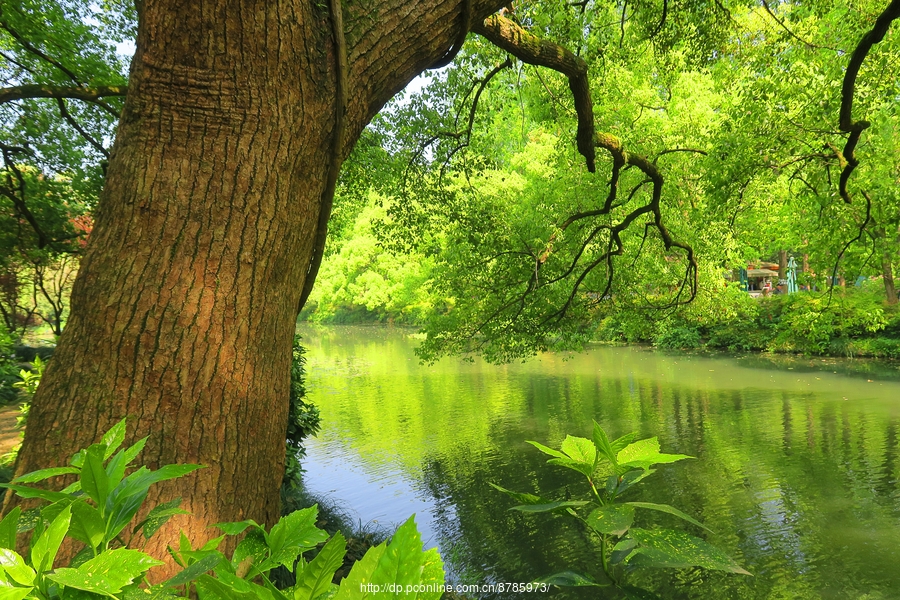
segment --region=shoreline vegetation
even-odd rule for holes
[[[585,328],[591,343],[618,343],[646,345],[665,350],[746,352],[806,357],[868,358],[894,360],[900,359],[900,307],[886,303],[879,281],[871,280],[858,287],[836,288],[831,292],[803,292],[752,299],[732,284],[713,294],[705,294],[693,304],[677,312],[646,309],[613,310]],[[299,321],[312,325],[387,325],[414,328],[424,325],[419,305],[414,312],[402,307],[379,306],[372,309],[355,305],[328,306],[304,310]]]

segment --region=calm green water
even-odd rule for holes
[[[900,599],[900,372],[891,367],[842,375],[849,365],[834,361],[769,361],[758,358],[671,356],[637,348],[598,348],[577,356],[548,355],[522,364],[496,366],[450,358],[430,367],[418,364],[411,341],[402,331],[366,328],[302,329],[308,352],[309,389],[322,414],[323,432],[308,444],[306,487],[351,509],[363,522],[400,523],[414,512],[427,545],[439,547],[454,582],[522,582],[563,570],[595,571],[589,539],[566,519],[509,512],[512,501],[487,485],[489,481],[517,491],[541,492],[543,496],[582,495],[583,489],[575,474],[551,465],[524,440],[538,440],[556,448],[567,433],[590,437],[591,420],[596,419],[612,437],[632,431],[659,437],[663,451],[688,454],[698,459],[661,467],[637,493],[643,501],[669,502],[701,520],[716,532],[705,539],[724,549],[756,576],[746,577],[694,570],[635,573],[665,598],[832,599]],[[639,511],[639,525],[682,527],[681,522]],[[604,597],[592,591],[550,592],[553,598]]]

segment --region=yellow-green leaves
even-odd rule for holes
[[[63,568],[57,569],[46,577],[64,586],[113,597],[121,592],[123,588],[152,567],[163,563],[140,551],[123,548],[105,551],[76,568]]]
[[[746,575],[751,575],[719,549],[700,539],[682,532],[664,529],[647,530],[634,528],[628,535],[637,542],[637,546],[624,562],[631,566],[640,566],[682,568],[697,566],[713,570],[717,570]]]

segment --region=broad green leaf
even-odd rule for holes
[[[634,519],[634,510],[631,506],[620,504],[611,504],[596,509],[590,513],[585,522],[592,529],[600,533],[621,536],[631,527]]]
[[[31,560],[36,571],[41,572],[45,572],[51,569],[60,545],[65,535],[69,528],[71,517],[71,508],[67,506],[51,523],[49,527],[43,532],[34,544],[32,549]]]
[[[373,599],[380,596],[366,591],[368,584],[372,582],[372,577],[379,563],[386,552],[387,544],[383,543],[377,546],[369,548],[363,558],[355,563],[347,577],[343,579],[333,600],[366,600]]]
[[[546,584],[564,587],[606,587],[605,585],[599,584],[589,577],[572,571],[564,571],[538,579],[534,582],[540,584]]]
[[[147,491],[151,485],[159,482],[178,478],[203,467],[202,465],[186,464],[171,464],[166,465],[155,471],[142,467],[124,479],[120,485],[120,494],[124,497],[141,493]]]
[[[334,575],[338,568],[342,565],[346,547],[346,540],[338,531],[325,545],[317,555],[297,576],[297,582],[291,589],[290,595],[296,600],[312,600],[329,589]]]
[[[591,477],[594,470],[594,465],[585,463],[567,458],[551,458],[546,463],[561,466],[574,470],[582,474],[587,477]]]
[[[126,419],[123,418],[108,431],[104,435],[101,440],[101,443],[106,447],[103,458],[105,460],[109,458],[121,445],[124,441],[126,433]]]
[[[526,441],[535,447],[542,452],[548,455],[558,458],[566,458],[565,454],[561,452],[548,447],[534,441]]]
[[[21,485],[11,484],[0,484],[0,488],[5,488],[13,491],[22,498],[38,498],[52,502],[56,502],[62,500],[66,500],[70,498],[68,494]]]
[[[241,533],[249,527],[253,527],[262,530],[261,526],[251,519],[239,522],[217,523],[211,526],[221,529],[226,535],[237,535]]]
[[[21,508],[16,505],[0,522],[0,548],[5,548],[15,550],[18,525],[21,512]]]
[[[12,587],[4,585],[0,585],[0,600],[21,600],[30,594],[33,588],[29,587]]]
[[[106,532],[106,523],[98,510],[85,502],[79,501],[72,504],[72,518],[69,533],[74,538],[87,544],[92,548],[97,548],[104,540],[104,536]]]
[[[154,566],[164,564],[141,551],[123,548],[105,551],[76,568],[60,568],[46,576],[52,580],[62,585],[94,593],[112,596],[121,592],[122,588]]]
[[[201,600],[217,599],[222,600],[265,600],[258,598],[254,592],[250,590],[240,590],[216,578],[203,574],[196,579],[196,584],[199,594]]]
[[[503,493],[508,495],[517,501],[523,504],[539,504],[546,503],[547,501],[535,495],[527,493],[521,493],[512,491],[492,483],[488,483],[494,488]]]
[[[750,574],[719,549],[698,538],[679,531],[658,529],[654,530],[635,529],[630,530],[629,535],[640,544],[625,561],[630,566],[641,566],[681,568],[697,566],[709,569],[748,575]]]
[[[216,552],[208,555],[196,562],[190,565],[162,584],[167,587],[173,587],[183,585],[196,579],[201,575],[216,568],[225,557],[220,553]]]
[[[253,557],[253,565],[261,565],[268,555],[268,546],[264,532],[260,529],[252,528],[237,546],[232,556],[231,563],[235,569],[249,556]]]
[[[268,542],[271,553],[270,561],[276,564],[281,564],[289,569],[293,569],[293,564],[299,554],[316,546],[320,543],[328,539],[327,533],[316,527],[315,522],[318,512],[318,505],[293,512],[283,517],[273,526],[268,535]]]
[[[633,432],[622,436],[611,442],[611,448],[613,452],[617,455],[620,451],[633,442],[636,437],[637,437],[637,433]]]
[[[568,435],[561,445],[561,450],[570,458],[574,461],[585,465],[589,465],[592,469],[596,466],[597,458],[597,450],[592,441],[585,438]]]
[[[657,438],[653,437],[629,444],[618,453],[617,458],[620,468],[623,469],[627,467],[647,469],[655,464],[670,463],[694,457],[685,455],[667,454],[660,453],[660,446]]]
[[[143,529],[143,535],[145,539],[149,539],[173,516],[180,514],[189,514],[189,511],[179,508],[182,499],[179,497],[169,502],[158,505],[150,511],[144,521],[135,527],[133,532],[136,533],[139,529]]]
[[[17,525],[17,533],[22,533],[33,530],[38,528],[42,521],[41,512],[39,507],[35,507],[26,510],[22,512]],[[36,539],[33,534],[32,540],[35,541]]]
[[[121,600],[173,600],[178,597],[178,594],[164,583],[152,586],[148,588],[129,587],[122,592]]]
[[[701,523],[679,510],[669,505],[643,502],[627,502],[625,504],[639,508],[642,508],[671,514],[680,518],[712,533],[712,531]]]
[[[109,478],[103,465],[106,448],[105,444],[94,444],[88,448],[81,471],[80,479],[83,491],[96,503],[100,510],[104,510],[109,489]]]
[[[591,503],[588,501],[558,501],[544,504],[519,505],[509,509],[527,513],[538,513],[554,511],[562,508],[583,506]]]
[[[35,571],[27,565],[21,556],[16,552],[10,549],[4,548],[0,548],[0,567],[17,583],[24,586],[33,586],[35,577]]]
[[[421,539],[416,527],[413,514],[404,524],[399,527],[389,543],[386,550],[372,576],[372,582],[376,584],[387,584],[394,583],[402,586],[419,583],[420,575],[424,557]]]
[[[67,474],[76,474],[80,472],[79,468],[69,467],[54,467],[36,471],[23,475],[12,480],[12,483],[32,483],[45,480],[54,477]]]
[[[617,465],[616,454],[613,449],[606,434],[595,420],[593,424],[592,440],[597,452],[608,460],[613,465],[614,469]]]
[[[423,564],[421,576],[421,583],[427,586],[432,583],[433,589],[437,589],[437,585],[445,583],[445,572],[443,562],[437,549],[433,548],[426,551],[423,558]],[[420,600],[440,600],[444,594],[438,591],[429,592],[420,592],[417,597]]]

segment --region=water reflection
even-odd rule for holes
[[[642,500],[672,503],[704,521],[716,533],[707,537],[756,575],[752,578],[693,570],[637,573],[667,598],[900,598],[900,475],[898,471],[900,387],[891,370],[828,361],[817,366],[816,361],[665,355],[634,348],[598,348],[579,356],[548,355],[525,363],[498,367],[455,359],[421,367],[412,353],[413,342],[399,331],[359,328],[302,331],[309,350],[309,388],[323,415],[323,432],[309,446],[307,485],[353,508],[362,520],[399,523],[415,511],[425,540],[439,547],[456,581],[524,581],[564,569],[595,571],[591,544],[580,529],[562,518],[529,517],[507,510],[512,502],[488,486],[489,481],[508,488],[551,496],[581,495],[580,482],[566,471],[544,465],[545,457],[523,441],[532,439],[555,445],[568,433],[588,436],[594,418],[614,437],[632,431],[660,438],[664,451],[690,454],[698,459],[663,467],[649,480],[658,485],[639,491]],[[641,525],[683,526],[667,515],[643,515]],[[557,597],[596,597],[578,590],[556,593]]]

